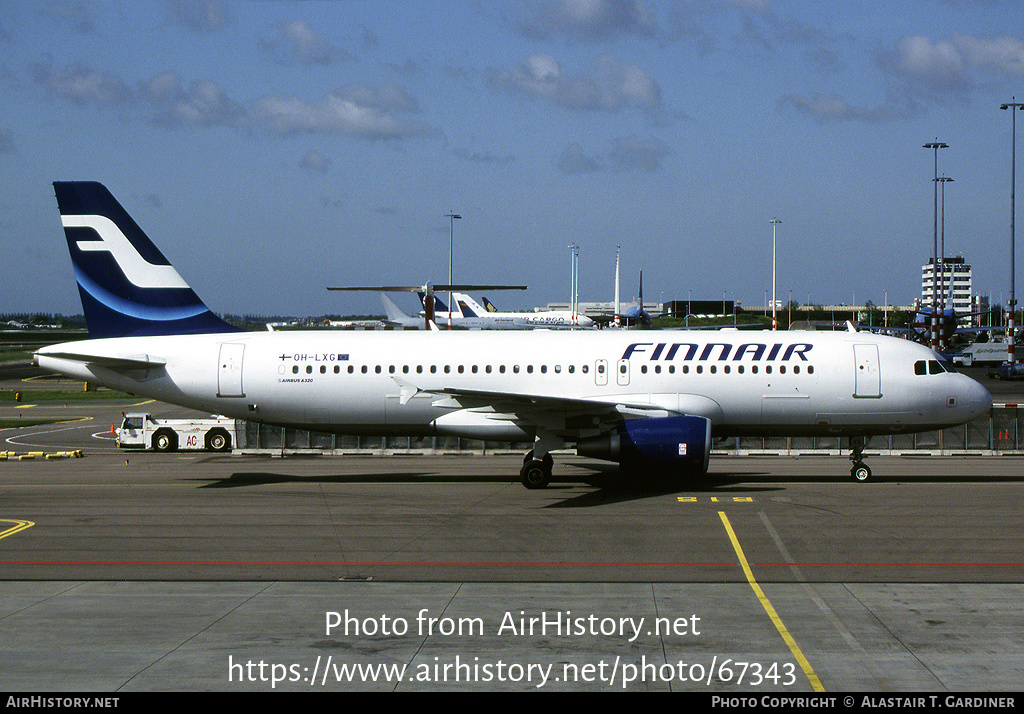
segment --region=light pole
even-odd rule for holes
[[[941,219],[940,240],[939,265],[941,269],[940,288],[940,299],[944,299],[945,293],[944,246],[944,192],[945,184],[954,180],[944,175],[936,179],[942,185],[941,194]],[[946,349],[945,338],[945,333],[940,333],[940,346],[943,351]],[[950,277],[952,290],[954,283],[952,272]]]
[[[1014,101],[1000,105],[1001,109],[1011,111],[1012,120],[1011,163],[1011,212],[1010,227],[1011,233],[1010,256],[1010,281],[1009,320],[1007,324],[1008,363],[1013,365],[1015,361],[1014,337],[1015,287],[1015,158],[1015,109],[1024,109],[1024,103],[1016,103],[1013,96]]]
[[[932,349],[938,349],[938,322],[937,281],[938,237],[938,185],[937,158],[938,148],[948,148],[948,144],[936,141],[925,144],[923,148],[934,149],[934,167],[933,190],[934,198],[933,221],[933,259],[932,263],[933,271],[933,310],[931,324],[931,343]]]
[[[444,216],[450,218],[450,247],[448,280],[449,286],[454,285],[453,278],[453,228],[454,220],[463,218],[460,215],[451,213]],[[449,292],[448,317],[448,330],[452,329],[452,292]],[[428,295],[428,299],[431,299]]]
[[[568,246],[571,252],[571,287],[570,306],[571,320],[574,327],[577,319],[576,312],[578,269],[578,246],[574,243]]]
[[[782,223],[781,220],[773,217],[770,221],[773,227],[773,258],[772,281],[772,330],[777,331],[776,284],[776,233],[777,225]]]

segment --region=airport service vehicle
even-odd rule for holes
[[[1024,363],[1020,362],[1015,362],[1014,364],[1006,363],[999,365],[996,376],[1000,379],[1005,380],[1024,380]]]
[[[149,413],[130,413],[124,415],[121,425],[116,429],[118,447],[123,448],[152,449],[158,451],[195,450],[228,451],[236,441],[235,419],[215,416],[205,419],[156,419]]]
[[[992,396],[976,381],[956,372],[936,351],[910,341],[862,332],[677,332],[602,330],[327,332],[323,331],[243,332],[225,323],[211,312],[103,185],[89,182],[55,182],[55,192],[90,334],[89,340],[42,347],[33,356],[40,367],[127,392],[206,412],[275,425],[354,435],[451,435],[498,441],[531,441],[534,447],[525,455],[519,477],[528,489],[547,486],[553,475],[552,451],[574,444],[579,455],[619,462],[623,472],[667,471],[682,477],[706,474],[713,436],[835,436],[849,439],[853,477],[863,482],[872,476],[862,454],[871,435],[929,431],[966,423],[989,412]]]
[[[971,366],[975,364],[996,364],[1007,361],[1008,347],[1007,342],[987,342],[985,343],[974,343],[965,348],[961,354],[953,357],[954,362],[966,366]]]

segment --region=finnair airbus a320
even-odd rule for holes
[[[620,462],[624,470],[657,467],[687,475],[706,472],[713,438],[740,435],[830,435],[850,438],[854,479],[867,480],[871,475],[861,456],[868,436],[939,429],[971,421],[990,410],[991,396],[978,382],[956,373],[930,349],[908,341],[865,333],[556,331],[242,332],[214,316],[107,190],[98,183],[57,182],[55,191],[90,333],[90,340],[44,347],[34,355],[38,366],[109,387],[200,410],[263,423],[348,434],[417,435],[441,434],[500,441],[533,441],[520,474],[527,488],[545,487],[552,477],[552,451],[574,443],[579,455]]]

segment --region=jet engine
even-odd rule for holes
[[[586,457],[619,462],[624,469],[637,468],[664,468],[679,469],[698,474],[706,473],[711,449],[711,421],[704,416],[683,416],[628,420],[619,425],[614,431],[582,439],[577,444],[577,454]]]

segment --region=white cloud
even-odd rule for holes
[[[587,156],[581,145],[577,143],[570,144],[558,159],[558,167],[563,173],[572,174],[595,173],[609,168],[621,171],[641,171],[654,172],[661,169],[661,160],[672,153],[668,145],[659,139],[641,140],[634,136],[614,139],[611,150],[604,156]]]
[[[37,64],[31,70],[36,82],[72,102],[106,105],[137,104],[144,101],[157,111],[150,119],[154,124],[170,127],[201,126],[216,126],[260,128],[279,134],[303,132],[347,134],[367,138],[396,138],[433,134],[433,130],[423,122],[403,120],[396,114],[419,112],[417,101],[403,88],[391,82],[378,87],[350,84],[330,93],[320,103],[309,103],[295,96],[271,95],[243,104],[234,100],[217,84],[208,80],[193,81],[185,91],[176,72],[164,72],[138,84],[137,94],[115,75],[104,74],[80,65],[73,65],[63,72],[57,72],[48,65]]]
[[[810,115],[820,120],[837,121],[862,121],[871,123],[894,119],[906,116],[909,112],[908,108],[901,109],[894,105],[886,105],[872,108],[854,105],[837,95],[827,95],[819,93],[815,93],[808,97],[793,95],[788,95],[779,100],[779,107],[791,106],[800,112]]]
[[[625,106],[635,106],[647,109],[661,108],[661,94],[659,85],[643,70],[632,62],[620,62],[608,56],[598,57],[590,73],[574,76],[563,73],[557,60],[549,55],[538,54],[530,56],[517,68],[491,71],[490,85],[542,98],[564,108],[576,110],[616,111]]]
[[[970,65],[984,71],[1024,78],[1024,42],[1014,37],[1001,36],[990,39],[961,34],[956,34],[953,43],[958,46]]]
[[[558,32],[580,40],[591,41],[606,41],[622,35],[652,36],[657,31],[653,14],[647,5],[636,0],[557,0],[543,5],[535,18],[522,26],[523,33],[530,37],[545,38]]]
[[[226,95],[219,86],[208,80],[193,81],[186,92],[182,90],[180,81],[175,73],[165,72],[140,85],[140,93],[159,109],[153,120],[156,124],[174,127],[185,126],[223,126],[236,127],[245,125],[248,121],[246,109]]]
[[[354,59],[353,55],[346,50],[333,45],[321,34],[317,32],[305,21],[296,19],[281,24],[280,29],[282,37],[282,42],[264,41],[260,45],[278,61],[283,63],[295,59],[304,64],[311,65],[326,65],[338,61],[345,61]]]
[[[987,38],[958,33],[951,38],[934,41],[920,35],[907,36],[899,40],[894,51],[881,61],[896,75],[910,82],[912,89],[942,95],[964,93],[977,86],[979,74],[992,74],[1008,79],[1018,80],[1024,76],[1024,42],[1016,38],[1005,36]]]
[[[633,170],[637,169],[649,172],[659,171],[661,167],[660,160],[672,153],[666,143],[659,140],[641,140],[635,137],[624,137],[615,140],[613,148],[610,154],[617,168],[624,170]]]
[[[897,72],[932,89],[944,92],[964,89],[969,83],[965,61],[958,49],[949,41],[932,42],[923,36],[917,35],[903,38],[898,43],[892,66]]]
[[[228,23],[228,16],[224,3],[219,0],[167,0],[168,17],[172,21],[194,31],[201,32],[208,32],[220,29]]]
[[[788,106],[821,120],[880,122],[908,117],[921,109],[927,100],[966,99],[972,91],[995,80],[1018,81],[1024,76],[1024,42],[1009,36],[988,38],[958,33],[949,38],[934,41],[921,35],[910,35],[900,39],[893,50],[879,57],[879,62],[892,78],[885,102],[877,107],[858,106],[835,94],[814,93],[809,96],[791,94],[779,99],[779,106]]]
[[[62,97],[79,104],[92,103],[103,105],[114,105],[123,104],[133,101],[134,97],[132,90],[116,75],[102,73],[80,64],[71,65],[62,72],[57,72],[49,64],[35,64],[30,69],[34,81]]]
[[[409,122],[397,118],[391,109],[397,105],[407,106],[415,104],[401,88],[387,86],[375,89],[351,85],[347,88],[328,94],[320,103],[312,104],[296,97],[280,96],[266,96],[253,103],[253,118],[256,124],[275,132],[285,134],[301,132],[350,134],[370,138],[398,138],[430,133],[429,127],[420,122]]]

